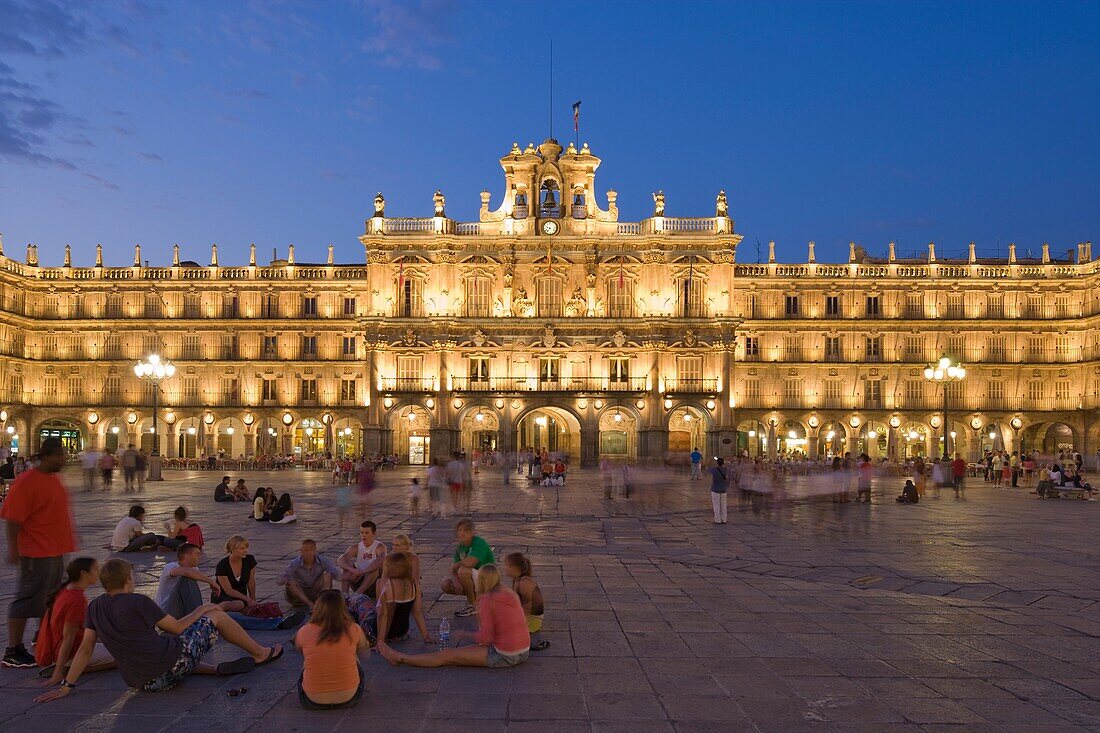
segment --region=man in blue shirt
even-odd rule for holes
[[[696,480],[701,478],[702,453],[696,448],[694,448],[690,455],[691,465],[691,479]]]

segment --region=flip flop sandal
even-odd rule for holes
[[[238,659],[218,664],[216,669],[218,676],[229,676],[247,673],[253,670],[257,665],[251,657],[242,657]]]
[[[262,667],[275,661],[283,655],[284,651],[283,647],[279,646],[276,651],[276,647],[269,647],[270,653],[265,659],[258,663],[254,663],[256,667]]]

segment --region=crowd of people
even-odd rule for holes
[[[527,661],[530,651],[550,645],[538,638],[546,603],[526,555],[512,552],[499,567],[492,547],[465,517],[456,523],[454,559],[439,591],[465,599],[455,617],[477,616],[477,632],[450,632],[444,621],[437,636],[428,631],[420,559],[408,534],[395,535],[390,548],[378,538],[376,524],[368,519],[359,525],[359,538],[334,561],[321,552],[313,539],[302,540],[298,554],[277,576],[287,608],[257,592],[260,563],[244,533],[230,536],[211,573],[202,569],[205,538],[185,506],[177,507],[163,523],[163,532],[148,530],[145,507],[134,503],[115,528],[108,547],[119,554],[102,563],[89,557],[64,558],[76,550],[76,536],[66,491],[58,477],[67,457],[59,442],[45,440],[33,466],[19,475],[0,511],[8,526],[9,556],[19,562],[19,583],[9,616],[9,641],[2,663],[6,668],[39,667],[49,689],[35,699],[45,703],[74,693],[86,673],[117,669],[128,686],[150,692],[169,691],[191,674],[237,675],[281,659],[283,645],[260,645],[249,632],[297,629],[292,640],[304,657],[297,690],[302,705],[313,710],[353,705],[363,696],[363,664],[373,649],[392,664],[508,667]],[[168,552],[175,558],[164,565],[152,597],[135,591],[134,566],[120,555],[144,551]],[[270,489],[250,495],[242,480],[234,484],[226,476],[215,492],[221,502],[252,501],[254,519],[259,506],[271,521],[281,502]],[[219,637],[241,650],[242,656],[213,665],[204,661]],[[409,654],[394,647],[414,630],[425,644],[443,646],[437,651]],[[33,656],[23,642],[28,620],[39,620]],[[465,639],[474,644],[452,648],[449,644]],[[98,585],[103,593],[89,600]]]

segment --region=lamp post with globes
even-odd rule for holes
[[[136,376],[149,382],[152,386],[152,422],[153,446],[150,454],[148,480],[153,481],[159,481],[163,480],[161,469],[161,458],[159,449],[158,402],[159,385],[162,380],[173,377],[176,367],[166,360],[162,360],[157,354],[151,354],[143,361],[137,363],[133,369]]]
[[[924,376],[926,380],[937,383],[941,383],[943,387],[943,401],[942,423],[943,445],[943,461],[950,461],[950,450],[948,436],[955,436],[950,430],[950,424],[948,418],[948,382],[961,381],[965,378],[966,371],[963,366],[947,357],[941,357],[935,365],[927,366],[924,370]]]

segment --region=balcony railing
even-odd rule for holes
[[[647,389],[645,377],[630,377],[613,381],[608,377],[571,376],[545,380],[538,377],[492,377],[487,380],[464,377],[452,377],[452,390],[457,391],[484,392],[532,392],[536,391],[589,392],[642,392]]]
[[[414,392],[433,391],[435,387],[434,379],[430,377],[383,377],[381,380],[381,391],[406,392]]]
[[[665,378],[665,392],[672,393],[696,394],[703,393],[712,393],[718,390],[718,378]]]

